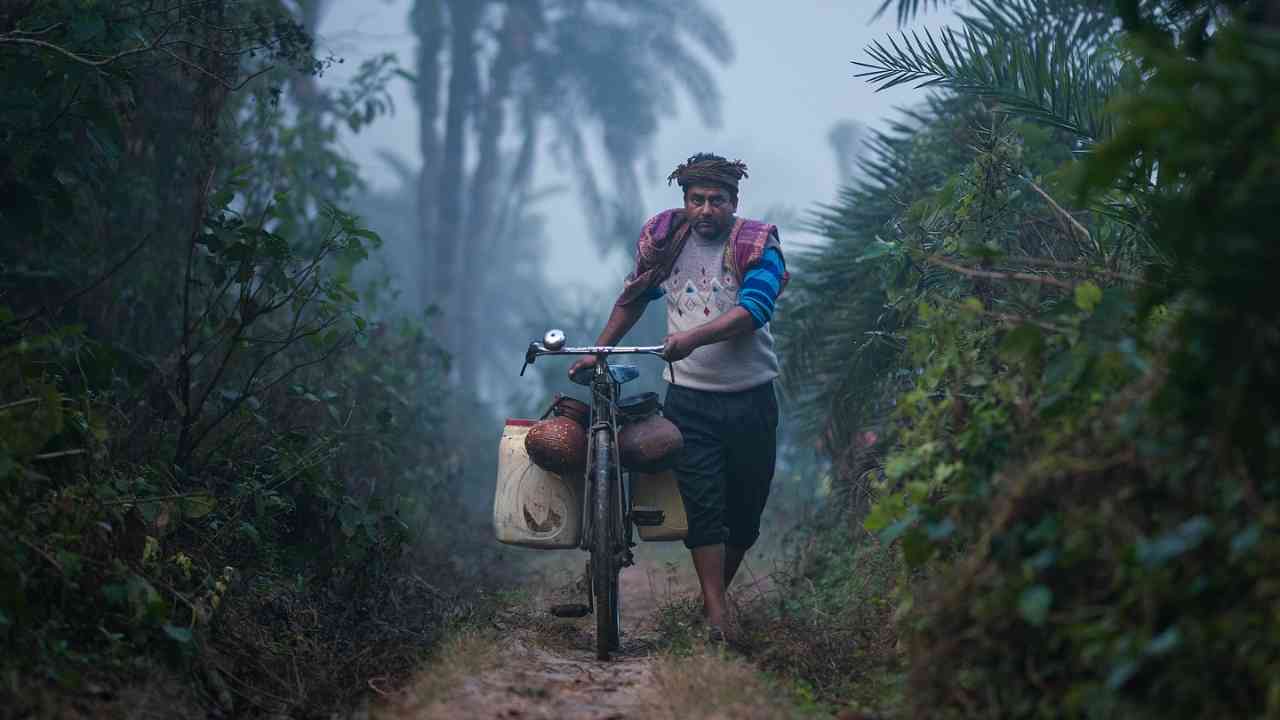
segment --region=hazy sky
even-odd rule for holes
[[[854,78],[851,60],[863,58],[862,47],[894,29],[893,20],[869,21],[880,0],[709,0],[706,4],[721,14],[737,54],[732,64],[717,69],[723,100],[723,122],[720,128],[705,128],[686,101],[658,132],[643,200],[649,214],[679,203],[678,189],[666,187],[664,178],[683,158],[702,150],[745,160],[751,177],[743,182],[739,214],[750,217],[781,206],[801,213],[834,197],[838,180],[834,158],[826,137],[834,123],[849,119],[875,127],[898,107],[917,101],[922,92],[906,88],[877,94],[864,81]],[[362,59],[383,52],[397,52],[405,68],[412,69],[415,40],[406,23],[410,0],[375,2],[335,2],[321,29],[321,51],[345,57],[345,63],[325,78],[326,83],[339,83]],[[604,259],[586,238],[582,212],[569,192],[543,203],[554,239],[546,263],[557,279],[613,292],[627,268],[621,252]],[[373,152],[382,147],[403,155],[413,165],[419,165],[416,108],[407,82],[395,82],[396,113],[346,141],[347,149],[364,165],[366,177],[377,187],[392,183],[392,176]],[[538,180],[542,185],[565,181],[549,158],[541,164]],[[783,243],[803,240],[801,232],[782,226]],[[936,16],[927,23],[936,27],[944,16]]]

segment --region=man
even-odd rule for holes
[[[665,297],[668,325],[663,356],[674,364],[675,377],[666,394],[665,414],[684,434],[684,454],[675,468],[690,527],[686,541],[698,576],[712,642],[723,642],[726,617],[725,593],[749,548],[755,543],[774,472],[778,413],[773,383],[779,372],[769,324],[777,298],[788,279],[775,225],[736,217],[739,180],[748,176],[745,164],[703,152],[691,157],[668,177],[683,189],[684,208],[665,211],[646,222],[637,245],[636,262],[596,344],[617,345],[643,314],[648,302]],[[568,372],[595,365],[594,357],[579,359]]]

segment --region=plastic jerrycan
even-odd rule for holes
[[[636,473],[633,477],[632,488],[634,505],[655,507],[663,511],[665,516],[663,525],[658,526],[638,526],[638,533],[644,541],[674,541],[686,539],[688,531],[688,521],[674,471],[670,470],[655,474]]]
[[[582,496],[584,481],[582,474],[563,476],[546,471],[532,462],[525,449],[525,437],[534,424],[533,420],[509,419],[505,423],[499,447],[499,457],[493,521],[496,540],[506,544],[543,549],[566,549],[579,547],[582,529]]]

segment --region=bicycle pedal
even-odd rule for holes
[[[633,506],[632,511],[632,519],[635,525],[641,527],[654,527],[663,525],[665,522],[665,512],[659,508],[648,506]]]
[[[556,617],[561,618],[580,618],[591,614],[591,609],[587,604],[574,603],[553,605],[549,609],[551,614]]]

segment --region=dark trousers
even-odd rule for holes
[[[759,537],[760,519],[768,497],[775,467],[777,439],[778,409],[772,381],[754,388],[737,392],[711,392],[670,385],[663,414],[681,430],[685,447],[675,470],[689,523],[685,545],[690,548],[723,543],[743,548],[750,548]]]

